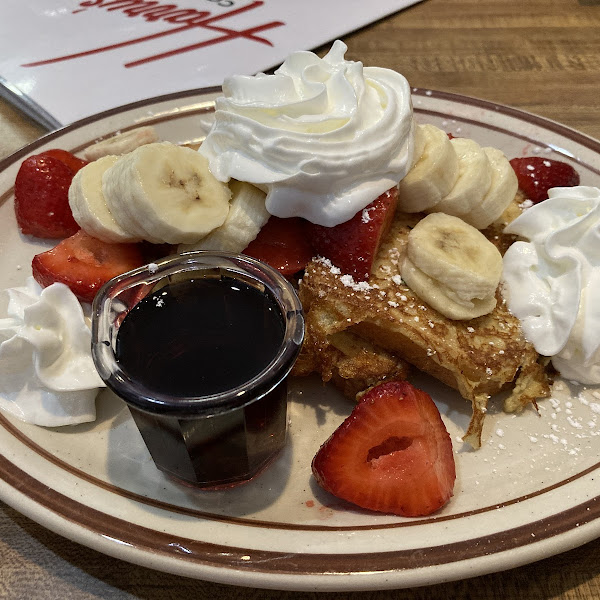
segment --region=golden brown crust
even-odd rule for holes
[[[303,376],[316,372],[320,374],[324,382],[332,381],[348,398],[353,399],[368,388],[388,378],[406,379],[410,368],[407,362],[347,330],[335,331],[335,326],[321,331],[319,321],[312,318],[307,320],[304,344],[300,355],[292,371],[292,375]]]
[[[343,389],[353,390],[377,377],[386,378],[406,371],[398,367],[400,358],[455,389],[472,404],[473,414],[465,440],[478,447],[488,398],[514,384],[513,390],[505,403],[505,410],[514,411],[550,393],[546,372],[533,346],[524,339],[518,320],[510,313],[498,291],[496,308],[489,314],[469,321],[455,321],[448,319],[419,299],[401,280],[400,271],[409,231],[422,215],[397,214],[376,258],[369,281],[358,285],[324,259],[314,259],[307,267],[298,292],[306,311],[307,343],[299,360],[304,372],[318,371],[325,380],[332,380]],[[372,369],[368,378],[361,382],[357,345],[362,343]],[[344,331],[354,345],[353,360],[349,358],[337,342]],[[486,233],[500,247],[510,244],[499,228],[490,228]],[[348,359],[352,367],[346,368]]]

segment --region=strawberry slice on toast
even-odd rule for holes
[[[404,381],[388,381],[371,388],[362,398],[350,415],[323,445],[314,458],[312,464],[313,473],[321,487],[337,497],[366,509],[411,517],[428,515],[440,509],[452,496],[456,473],[451,440],[435,404],[429,395]]]
[[[326,227],[309,223],[307,227],[308,238],[315,252],[321,256],[328,259],[345,274],[349,274],[357,281],[366,281],[369,277],[373,261],[379,248],[381,241],[391,224],[398,203],[398,189],[394,187],[382,194],[364,209],[360,211],[350,220],[333,227]]]

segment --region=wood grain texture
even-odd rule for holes
[[[560,122],[600,139],[600,120],[598,116],[598,96],[600,88],[600,2],[586,3],[569,0],[488,1],[484,0],[428,0],[345,38],[349,46],[348,59],[362,60],[365,65],[375,65],[394,69],[406,76],[412,86],[465,94],[520,108]]]
[[[401,71],[414,87],[461,93],[524,109],[560,122],[600,139],[600,0],[427,0],[343,38],[349,47],[348,58]],[[180,578],[124,563],[64,539],[33,522],[6,505],[0,504],[0,599],[127,599],[168,600],[176,598],[262,600],[421,600],[442,599],[515,600],[520,599],[589,600],[600,598],[600,540],[532,565],[463,581],[409,590],[330,594],[279,592],[232,587]],[[0,100],[0,158],[42,134],[41,130]],[[322,55],[328,48],[317,49]]]

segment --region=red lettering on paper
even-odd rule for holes
[[[242,30],[233,29],[213,24],[264,5],[263,0],[256,0],[247,5],[230,11],[215,15],[208,11],[201,11],[193,9],[180,9],[176,4],[161,4],[153,0],[84,0],[73,13],[77,13],[90,7],[104,8],[108,11],[121,10],[128,17],[142,17],[147,21],[163,21],[181,26],[132,39],[71,54],[28,63],[20,66],[27,67],[40,66],[80,58],[136,44],[142,43],[197,28],[217,32],[216,36],[200,42],[177,48],[123,64],[127,68],[132,67],[221,43],[240,38],[272,46],[270,41],[256,34],[286,24],[280,21],[273,21]]]

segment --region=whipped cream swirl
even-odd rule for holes
[[[552,189],[548,192],[549,199],[528,209],[505,229],[506,233],[515,234],[529,240],[515,242],[504,255],[504,287],[509,309],[521,322],[525,336],[531,341],[540,354],[552,357],[552,363],[563,377],[585,384],[600,384],[600,189],[594,187],[578,186]]]
[[[414,126],[409,84],[403,76],[389,69],[363,66],[361,62],[346,61],[343,57],[348,47],[338,39],[323,59],[307,51],[293,53],[273,75],[235,76],[226,79],[223,86],[224,97],[217,98],[214,125],[199,151],[208,158],[211,171],[222,182],[231,178],[252,183],[267,192],[266,207],[271,214],[281,217],[300,216],[320,225],[333,226],[348,220],[382,193],[398,183],[410,169],[413,160]]]
[[[95,398],[99,387],[105,387],[94,366],[91,355],[91,332],[81,304],[65,284],[55,283],[43,290],[31,276],[25,286],[6,290],[9,298],[7,310],[8,317],[0,319],[0,408],[22,420],[41,426],[58,426],[93,421],[95,417]]]

